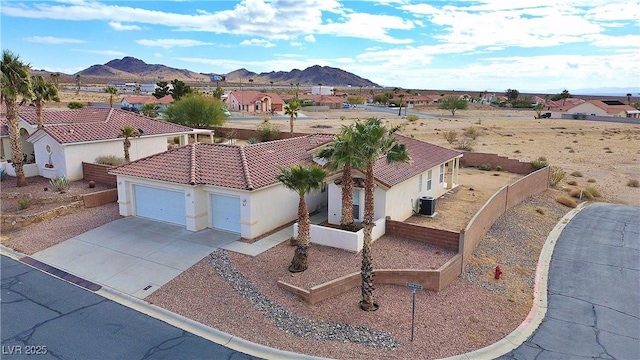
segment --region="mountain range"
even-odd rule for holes
[[[148,64],[141,60],[133,57],[125,57],[121,59],[115,59],[101,65],[97,64],[74,74],[60,74],[60,82],[73,82],[78,74],[84,83],[95,82],[104,83],[114,81],[137,82],[155,82],[163,80],[169,82],[174,79],[190,83],[197,82],[210,82],[210,75],[223,75],[228,83],[251,82],[258,84],[268,84],[283,85],[298,84],[307,86],[320,84],[330,86],[347,86],[380,87],[379,85],[361,77],[338,68],[315,65],[302,70],[294,69],[288,72],[283,71],[256,73],[243,68],[224,74],[199,73],[185,69],[178,69],[159,64]],[[41,70],[33,72],[49,76],[49,72]]]

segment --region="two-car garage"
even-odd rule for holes
[[[139,216],[184,226],[186,226],[187,215],[186,211],[187,207],[187,203],[190,199],[184,191],[174,190],[137,184],[133,185],[135,213]],[[240,198],[237,196],[218,194],[210,194],[209,210],[211,227],[231,232],[240,233],[241,229],[240,224],[241,219],[240,204]]]

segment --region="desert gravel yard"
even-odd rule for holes
[[[359,271],[359,255],[319,246],[311,247],[309,270],[302,274],[288,275],[286,268],[293,254],[293,247],[282,244],[254,258],[234,253],[219,253],[198,263],[146,299],[152,303],[221,330],[257,343],[281,349],[317,356],[345,359],[391,358],[396,359],[432,359],[450,356],[478,349],[496,342],[512,331],[526,318],[531,306],[534,273],[540,250],[549,232],[570,209],[554,201],[562,192],[549,190],[513,208],[500,218],[477,249],[466,272],[441,292],[419,291],[416,298],[416,324],[414,341],[410,343],[411,291],[407,288],[388,285],[377,285],[375,294],[380,307],[379,311],[368,313],[358,308],[359,287],[310,307],[297,297],[277,287],[276,280],[283,279],[306,288],[343,274]],[[424,244],[419,248],[402,240],[384,237],[373,245],[374,263],[377,268],[437,267],[453,254]],[[494,281],[492,269],[500,264],[504,272],[502,280]],[[357,336],[347,335],[357,329]]]

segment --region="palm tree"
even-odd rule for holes
[[[274,81],[270,81],[271,89],[271,91],[273,91],[273,87]]]
[[[626,96],[628,101],[628,105],[631,105],[631,98],[632,94],[631,93],[627,93]]]
[[[123,146],[124,144],[124,158],[126,163],[130,162],[130,158],[129,149],[131,147],[131,143],[129,140],[130,137],[134,137],[139,135],[139,134],[138,130],[134,129],[135,128],[128,126],[126,126],[120,129],[121,133],[120,132],[119,137],[124,137]]]
[[[290,190],[297,192],[299,196],[298,215],[298,233],[296,250],[289,268],[289,272],[300,272],[305,271],[308,267],[308,252],[310,245],[310,223],[309,214],[306,203],[305,195],[315,189],[319,189],[326,176],[325,170],[315,165],[301,165],[293,165],[290,169],[280,167],[280,174],[276,176],[277,180],[284,184],[284,186]]]
[[[0,64],[1,75],[0,82],[0,98],[5,104],[8,129],[12,152],[12,163],[16,172],[16,185],[20,187],[28,185],[24,172],[24,161],[18,121],[18,106],[17,101],[20,96],[22,100],[31,98],[30,68],[28,64],[23,63],[17,55],[8,50],[3,50],[2,57]]]
[[[321,96],[322,99],[322,83],[318,83],[319,89],[319,93]]]
[[[159,114],[159,107],[157,104],[151,103],[144,103],[140,108],[140,112],[146,116],[154,118],[158,116]]]
[[[290,117],[290,137],[293,137],[294,121],[297,117],[298,116],[298,112],[300,109],[300,104],[297,100],[293,99],[291,99],[285,106],[285,115],[289,115]]]
[[[44,103],[51,101],[60,102],[57,89],[53,84],[47,81],[42,75],[31,76],[32,91],[33,95],[32,100],[35,105],[37,118],[37,128],[40,129],[44,128],[42,116],[42,110]]]
[[[372,230],[374,225],[374,166],[377,160],[382,157],[386,158],[387,163],[409,162],[410,158],[405,146],[397,142],[393,135],[400,128],[387,129],[378,118],[370,118],[365,122],[355,121],[353,136],[358,147],[357,156],[365,165],[365,199],[364,228],[364,242],[362,252],[362,260],[361,271],[362,283],[361,287],[362,299],[359,306],[366,311],[375,311],[378,307],[374,300],[374,286],[373,282],[374,274],[371,249],[372,239]]]
[[[352,170],[355,168],[364,168],[363,164],[357,156],[358,145],[354,143],[353,132],[353,126],[343,126],[341,131],[336,137],[333,142],[320,150],[317,154],[318,157],[327,159],[327,168],[332,171],[342,170],[342,180],[341,184],[342,188],[341,195],[342,204],[341,223],[341,227],[346,230],[352,230],[355,228],[354,223],[354,216],[352,203],[353,201],[353,185]]]
[[[118,94],[118,90],[116,87],[112,86],[108,86],[102,90],[104,91],[104,92],[109,94],[110,96],[109,101],[111,109],[113,106],[113,97]]]
[[[300,84],[299,82],[295,84],[296,86],[296,94],[295,96],[297,100],[298,97],[298,93]]]
[[[76,84],[76,95],[78,95],[80,90],[81,79],[81,75],[79,74],[77,74],[75,78]]]
[[[51,73],[50,76],[56,89],[59,89],[59,83],[60,73],[56,72],[57,73]]]
[[[398,116],[401,116],[402,105],[403,103],[403,99],[405,95],[403,94],[399,94],[398,96],[400,99],[399,107],[399,111]]]

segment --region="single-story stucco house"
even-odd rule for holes
[[[268,113],[272,111],[277,111],[279,112],[284,110],[284,101],[277,93],[268,93],[250,90],[248,91],[233,91],[228,94],[226,101],[228,109],[232,111],[254,113]]]
[[[124,157],[123,140],[119,135],[122,127],[129,126],[140,131],[140,136],[131,139],[130,157],[134,160],[167,150],[167,144],[177,136],[182,144],[188,143],[188,136],[198,131],[191,128],[148,117],[119,109],[102,108],[64,109],[43,109],[42,115],[44,123],[44,129],[37,130],[37,116],[33,107],[22,107],[18,113],[23,153],[27,155],[28,160],[24,167],[26,176],[42,176],[48,178],[65,176],[71,180],[83,179],[82,162],[94,162],[96,157],[112,155],[118,157]],[[8,159],[12,158],[8,136],[2,138],[3,155]],[[4,166],[8,173],[13,176],[11,166]],[[6,114],[0,121],[6,125]],[[3,128],[2,135],[6,132]]]
[[[211,228],[237,233],[243,238],[252,239],[264,234],[297,218],[298,194],[287,189],[275,179],[281,168],[303,163],[310,164],[318,161],[315,157],[318,149],[332,141],[334,136],[326,134],[314,134],[298,137],[249,145],[195,143],[151,156],[112,169],[109,173],[117,176],[118,200],[121,216],[140,216],[181,225],[192,231]],[[405,145],[413,159],[410,163],[389,165],[382,159],[375,164],[376,184],[376,219],[388,216],[394,219],[403,220],[412,215],[419,197],[430,195],[436,197],[456,185],[461,153],[396,134],[399,141]],[[340,188],[336,181],[341,175],[337,173],[327,177],[328,185],[305,196],[309,212],[328,208],[328,219],[339,222],[341,201]],[[355,187],[354,207],[359,209],[357,220],[361,220],[364,207],[364,188]],[[354,172],[354,178],[362,177],[362,173]]]
[[[166,111],[169,104],[173,103],[174,99],[170,94],[161,98],[157,98],[153,96],[144,96],[138,95],[126,96],[121,100],[121,104],[122,108],[129,109],[127,108],[139,109],[145,104],[151,103],[156,105],[160,108],[158,110],[162,112]]]

